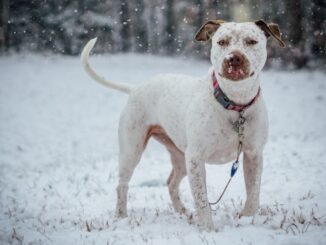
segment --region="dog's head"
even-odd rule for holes
[[[267,55],[266,45],[268,37],[272,37],[279,42],[280,47],[285,47],[285,45],[281,38],[280,31],[278,25],[273,23],[268,24],[261,20],[254,22],[241,23],[227,22],[220,20],[213,20],[205,23],[198,32],[195,37],[197,41],[205,41],[212,40],[211,59],[215,72],[219,76],[230,81],[240,81],[256,75],[261,71],[266,61]]]

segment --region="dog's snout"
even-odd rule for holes
[[[229,65],[234,66],[238,66],[242,65],[243,61],[243,55],[242,55],[237,52],[233,52],[231,53],[226,57],[226,61],[227,61]]]
[[[241,64],[241,60],[240,57],[235,55],[236,56],[234,56],[229,59],[229,63],[234,66],[237,66]]]
[[[222,72],[222,76],[235,81],[241,80],[249,76],[250,69],[249,66],[249,61],[243,53],[237,50],[234,50],[225,57],[223,61]]]

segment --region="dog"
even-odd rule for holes
[[[129,100],[121,115],[119,125],[119,182],[117,188],[116,216],[122,218],[127,216],[127,198],[128,184],[146,146],[148,140],[152,137],[164,145],[169,153],[173,167],[167,182],[172,204],[176,212],[184,214],[189,213],[180,199],[178,187],[182,179],[188,175],[195,206],[197,225],[204,230],[213,230],[214,226],[207,196],[206,182],[205,163],[214,164],[220,164],[227,163],[236,158],[239,144],[239,135],[234,129],[234,123],[239,119],[239,111],[245,119],[242,144],[244,177],[247,197],[241,216],[253,216],[259,208],[259,200],[261,177],[263,165],[263,149],[267,141],[268,131],[268,115],[260,88],[260,82],[259,75],[267,59],[267,41],[269,37],[274,38],[281,47],[285,47],[278,25],[273,23],[267,23],[261,20],[243,23],[227,22],[220,20],[212,20],[205,23],[196,34],[195,39],[203,42],[211,40],[212,45],[210,55],[212,66],[205,78],[196,78],[184,75],[161,75],[153,78],[148,81],[136,86],[106,80],[97,74],[88,63],[89,54],[97,39],[90,40],[82,50],[81,60],[85,70],[95,80],[108,87],[129,94]]]

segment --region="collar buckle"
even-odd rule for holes
[[[222,97],[221,95],[217,97],[216,96],[217,101],[226,109],[228,109],[231,104],[229,100],[225,99],[223,95]]]

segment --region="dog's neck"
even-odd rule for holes
[[[216,77],[218,82],[221,89],[228,98],[230,100],[238,104],[243,105],[250,103],[257,94],[260,86],[259,76],[257,75],[253,77],[248,78],[241,81],[233,82],[222,77],[218,75]],[[219,73],[214,73],[217,74]]]

